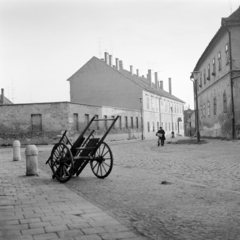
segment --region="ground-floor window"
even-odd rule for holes
[[[148,132],[150,132],[150,122],[147,122],[148,128]]]
[[[78,131],[78,115],[79,114],[75,113],[73,115],[73,130]]]

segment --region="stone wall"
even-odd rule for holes
[[[92,117],[98,115],[99,120],[107,116],[107,118],[112,118],[120,115],[123,120],[126,116],[130,122],[131,117],[140,119],[140,111],[136,110],[125,109],[78,104],[66,102],[59,102],[55,103],[44,103],[24,104],[4,105],[0,106],[0,145],[11,145],[14,140],[20,140],[21,144],[52,144],[58,142],[62,133],[66,130],[68,131],[68,135],[73,142],[78,137]],[[140,138],[141,134],[140,121],[138,127],[134,126],[132,128],[130,123],[127,129],[124,125],[120,128],[118,122],[112,130],[106,140],[110,141],[117,140],[125,140],[135,138]],[[94,122],[91,126],[91,130],[95,129],[95,135],[101,136],[106,132],[104,122],[99,122],[98,127]],[[90,130],[86,133],[90,133]]]

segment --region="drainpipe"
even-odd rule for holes
[[[235,139],[235,115],[234,102],[233,89],[233,85],[232,68],[232,55],[231,38],[231,33],[228,28],[227,26],[227,22],[225,20],[223,23],[223,28],[224,26],[227,32],[228,32],[229,38],[229,56],[230,72],[229,70],[230,78],[231,94],[232,110],[231,108],[232,112],[232,138]]]
[[[161,126],[161,98],[163,97],[160,97],[159,100],[159,118],[160,128]],[[162,125],[162,127],[163,127],[163,126]],[[159,129],[158,128],[158,130],[159,130]]]

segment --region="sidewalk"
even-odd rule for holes
[[[53,180],[47,175],[41,171],[39,176],[26,176],[26,161],[23,157],[21,161],[12,161],[11,149],[0,149],[0,240],[38,240],[55,239],[78,240],[102,240],[106,239],[113,240],[117,239],[128,240],[146,239],[139,236],[134,231],[127,228],[121,224],[112,217],[97,207],[69,189],[65,185]]]

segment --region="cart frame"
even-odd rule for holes
[[[87,125],[75,142],[73,144],[67,136],[67,129],[63,134],[61,138],[58,143],[54,145],[49,158],[46,162],[50,167],[53,173],[52,178],[56,178],[59,182],[63,183],[68,181],[73,175],[77,176],[81,173],[89,162],[92,170],[96,177],[100,178],[104,178],[108,176],[112,170],[113,164],[113,155],[111,150],[107,143],[103,142],[109,133],[119,117],[102,119],[96,119],[95,120],[96,116],[94,116]],[[98,121],[112,121],[111,125],[106,129],[106,131],[101,138],[95,138],[94,135],[95,130],[92,130],[86,138],[85,136],[90,127],[92,123]]]

